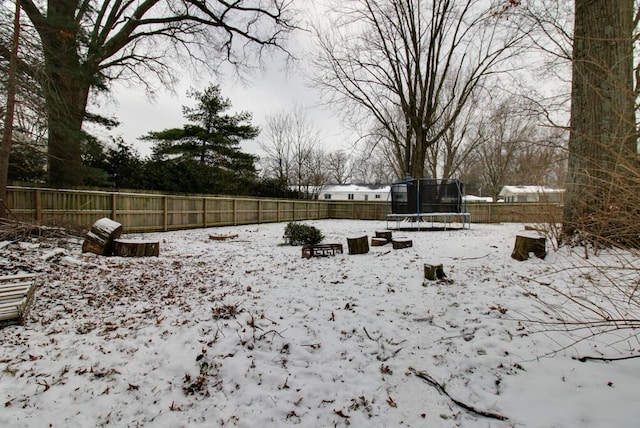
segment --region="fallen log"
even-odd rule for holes
[[[159,256],[159,241],[146,241],[122,239],[115,239],[113,242],[113,255],[127,257],[136,257]]]
[[[90,230],[87,234],[82,246],[82,252],[91,252],[100,255],[111,255],[113,251],[113,241],[121,236],[123,229],[121,224],[108,218],[101,218],[93,224]]]
[[[233,234],[229,235],[209,235],[209,239],[211,240],[220,241],[224,241],[233,239],[238,238],[239,235],[237,234]]]

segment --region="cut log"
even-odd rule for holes
[[[425,279],[431,280],[442,279],[446,278],[443,268],[443,264],[436,265],[424,264],[424,275]]]
[[[387,244],[388,242],[386,238],[376,237],[372,237],[371,240],[371,246],[383,246]]]
[[[229,240],[233,239],[238,238],[239,235],[237,234],[233,234],[229,235],[209,235],[209,239],[211,240],[222,241]]]
[[[392,242],[393,249],[400,249],[412,247],[412,240],[406,239],[393,239]]]
[[[369,252],[368,236],[367,235],[357,238],[347,238],[349,254],[364,254]]]
[[[123,232],[123,228],[121,224],[108,218],[102,218],[95,222],[88,233],[82,246],[82,252],[91,252],[100,255],[111,255],[113,250],[113,240],[119,238]]]
[[[514,249],[511,255],[512,258],[519,261],[523,261],[529,259],[529,253],[533,252],[536,257],[543,259],[546,257],[546,239],[543,237],[534,237],[518,235],[517,234]]]
[[[386,243],[388,243],[392,241],[392,231],[376,231],[375,233],[375,237],[378,238],[382,238],[386,240]]]
[[[159,241],[145,241],[137,240],[117,239],[113,241],[113,253],[115,256],[132,257],[159,256]]]

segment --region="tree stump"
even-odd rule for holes
[[[82,246],[82,252],[91,252],[100,255],[111,255],[113,250],[113,240],[119,238],[123,232],[123,228],[121,224],[108,218],[101,218],[94,223],[87,234]]]
[[[412,240],[406,239],[393,239],[392,242],[393,249],[400,249],[412,247]]]
[[[357,238],[347,238],[349,254],[364,254],[369,252],[368,236],[365,236]]]
[[[128,256],[135,257],[158,256],[159,254],[159,241],[153,241],[130,240],[122,239],[115,239],[113,242],[113,254],[116,256],[122,256],[126,257]]]
[[[376,237],[372,237],[371,240],[371,246],[383,246],[387,244],[389,242],[384,238]]]
[[[388,243],[392,241],[392,231],[376,231],[375,233],[375,237],[378,238],[382,238],[386,240],[386,243]]]
[[[424,275],[425,279],[431,280],[442,279],[446,278],[443,268],[443,264],[436,265],[424,264]]]
[[[511,256],[514,260],[523,261],[529,259],[529,253],[533,252],[536,257],[543,259],[546,257],[546,239],[543,237],[533,237],[518,235],[516,237],[515,246]]]

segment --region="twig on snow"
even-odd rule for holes
[[[585,362],[589,360],[594,361],[603,361],[607,362],[614,361],[626,360],[631,359],[640,358],[640,355],[631,355],[633,356],[619,357],[608,358],[606,357],[597,357],[587,356],[577,357],[573,357],[571,358],[581,362]]]
[[[366,328],[367,327],[363,327],[363,329],[367,337],[371,340],[377,342],[382,338],[382,334],[376,339],[371,336],[368,332]]]
[[[473,414],[481,416],[495,419],[500,420],[508,420],[509,418],[505,416],[495,413],[481,410],[474,408],[474,407],[455,399],[446,391],[443,385],[438,382],[425,372],[423,371],[418,371],[410,367],[409,370],[416,376],[422,379],[435,388],[442,394],[446,396],[453,402],[460,407],[469,412]]]

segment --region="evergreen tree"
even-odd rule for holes
[[[190,122],[182,127],[150,132],[143,138],[155,143],[150,163],[157,181],[152,187],[162,190],[187,191],[202,193],[247,193],[247,185],[252,183],[256,180],[255,156],[241,151],[239,142],[255,138],[259,132],[258,128],[250,124],[251,114],[246,112],[232,114],[226,113],[231,107],[230,100],[222,96],[219,86],[211,85],[204,91],[190,91],[189,96],[197,100],[196,107],[183,107],[184,116]],[[164,170],[163,174],[157,173]]]

